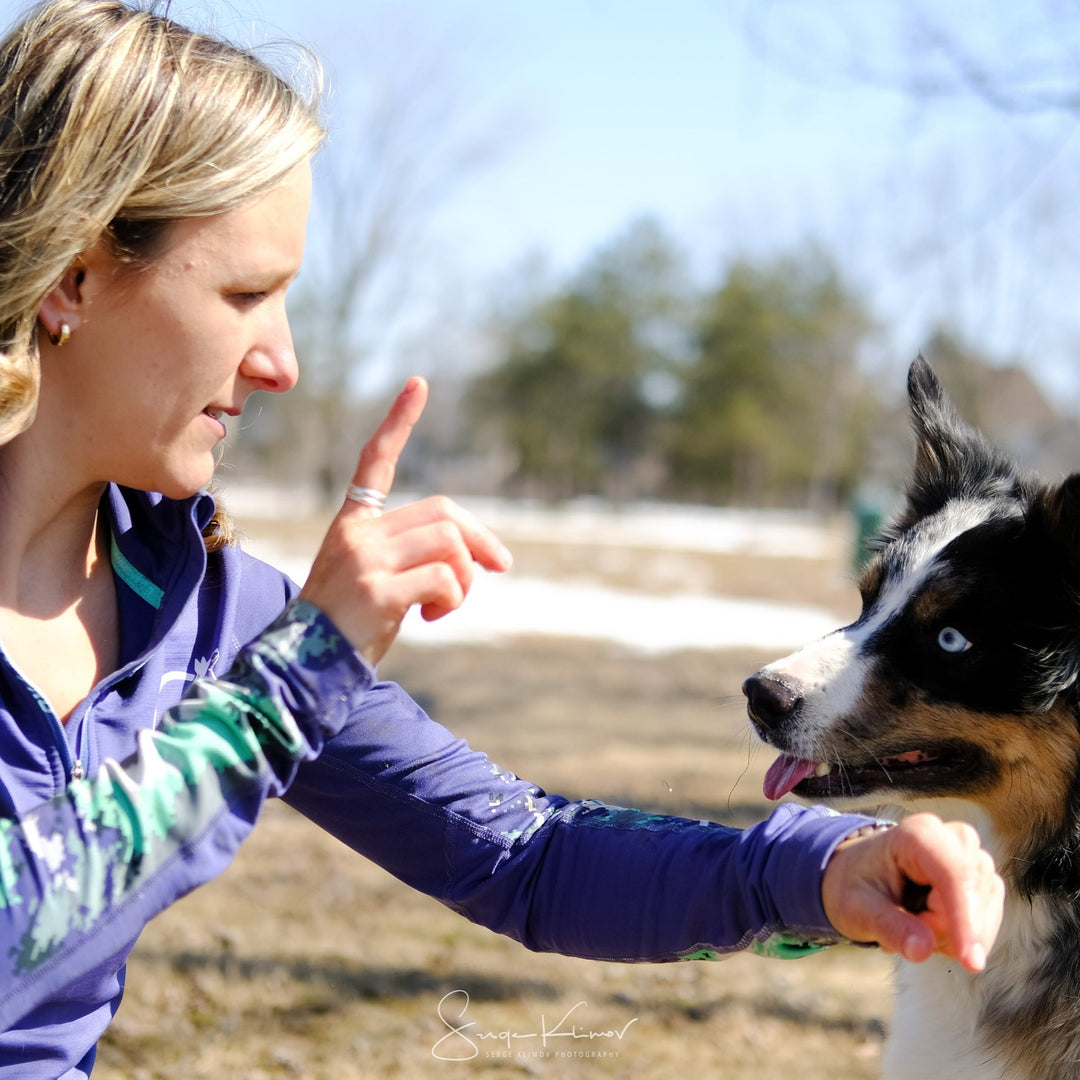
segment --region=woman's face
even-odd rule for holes
[[[238,416],[253,390],[284,392],[295,384],[298,374],[285,307],[285,291],[298,272],[303,253],[311,187],[310,167],[298,167],[276,188],[248,205],[218,216],[182,220],[169,228],[164,249],[145,271],[122,270],[102,245],[94,249],[66,280],[70,303],[71,341],[61,349],[44,349],[41,396],[33,431],[42,423],[65,455],[67,466],[88,482],[113,481],[179,498],[201,489],[213,475],[216,448],[226,434],[224,416]]]

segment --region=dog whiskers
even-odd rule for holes
[[[868,760],[877,760],[879,763],[889,783],[893,784],[893,779],[888,770],[880,759],[876,758],[865,742],[848,730],[844,730],[841,734],[855,744],[864,748],[867,755]]]
[[[743,731],[742,737],[746,750],[746,758],[743,768],[729,789],[726,802],[726,808],[729,814],[733,814],[733,799],[736,788],[744,780],[750,769],[753,752],[760,744],[752,736],[751,732],[748,728]]]

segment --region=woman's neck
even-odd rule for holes
[[[0,645],[5,656],[38,691],[65,723],[94,685],[116,668],[119,654],[119,614],[109,555],[109,539],[99,509],[105,485],[79,476],[78,461],[65,462],[56,445],[34,427],[0,448]]]
[[[98,514],[104,484],[88,484],[78,487],[71,483],[71,475],[51,468],[40,457],[30,461],[19,445],[22,436],[0,448],[0,605],[43,618],[76,602],[86,587],[101,554]]]

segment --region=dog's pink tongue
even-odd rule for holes
[[[764,796],[770,800],[778,800],[793,789],[798,783],[815,772],[817,768],[817,762],[801,759],[782,753],[767,771],[763,783]]]

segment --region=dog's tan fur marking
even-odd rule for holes
[[[919,622],[928,625],[939,623],[951,609],[962,592],[961,588],[952,582],[939,582],[915,595],[911,608],[913,614]]]
[[[1049,835],[1055,835],[1065,823],[1069,794],[1080,761],[1080,739],[1075,720],[1067,708],[1058,705],[1042,717],[1046,721],[1037,727],[1027,725],[1010,716],[972,718],[981,740],[1002,768],[997,783],[985,794],[972,797],[987,810],[1005,853],[1026,863],[1035,848],[1044,845]],[[1024,868],[1002,866],[1012,876]]]
[[[1035,718],[977,713],[955,706],[911,700],[898,703],[894,700],[895,687],[883,679],[868,679],[858,717],[838,718],[819,733],[817,760],[851,763],[916,751],[953,740],[982,747],[994,765],[994,772],[965,794],[988,814],[1001,846],[1000,856],[1023,862],[1064,824],[1069,792],[1080,764],[1080,732],[1069,709],[1062,704]]]

